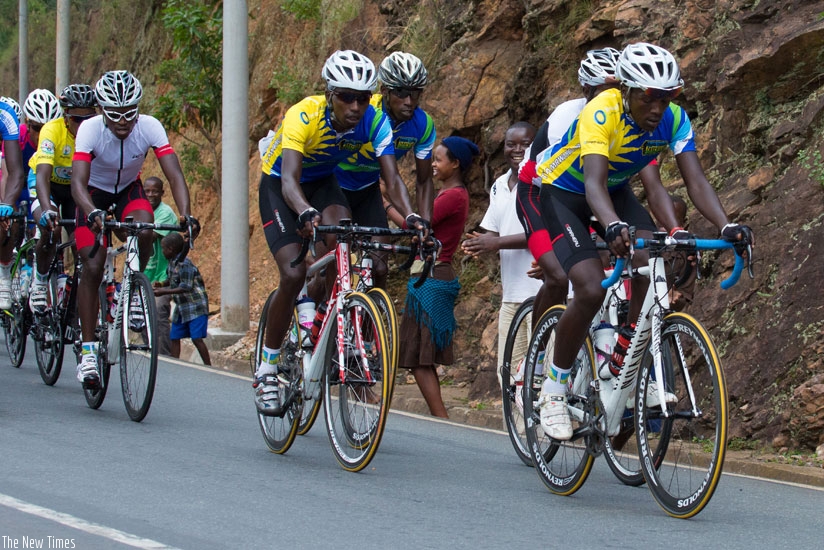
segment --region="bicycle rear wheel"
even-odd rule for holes
[[[654,498],[667,514],[677,518],[689,518],[700,512],[709,502],[721,477],[726,448],[728,428],[728,405],[725,381],[719,358],[711,339],[701,324],[690,315],[682,313],[671,313],[664,318],[661,330],[661,348],[664,380],[657,382],[675,396],[675,402],[666,405],[669,416],[665,417],[660,406],[652,407],[647,405],[647,395],[655,378],[652,361],[643,363],[639,372],[635,403],[636,412],[635,425],[642,468]],[[665,455],[663,461],[651,459],[660,453]]]
[[[531,322],[533,310],[534,298],[529,298],[523,302],[515,313],[509,327],[503,356],[500,368],[502,395],[502,407],[505,426],[517,456],[528,466],[532,466],[526,438],[526,430],[521,399],[522,395],[518,395],[523,385],[522,381],[516,383],[514,378],[520,361],[525,359],[524,352],[512,354],[522,347],[518,345],[521,341],[525,347],[528,343],[531,332]]]
[[[2,312],[4,316],[3,329],[4,329],[6,345],[11,365],[17,369],[21,366],[25,356],[26,346],[26,338],[28,330],[26,321],[27,309],[27,301],[23,295],[21,289],[20,273],[19,268],[12,279],[12,305],[10,309]]]
[[[105,294],[105,289],[101,287],[98,292],[99,302],[99,307],[98,326],[95,332],[98,342],[98,353],[97,360],[99,373],[101,382],[97,388],[91,389],[84,388],[84,396],[89,407],[93,409],[98,409],[102,404],[106,396],[108,388],[111,369],[108,352],[109,331],[114,329],[114,325],[107,322],[108,306]],[[80,341],[75,342],[75,354],[78,364],[80,360]]]
[[[615,436],[606,439],[604,443],[604,456],[610,469],[617,478],[623,483],[630,486],[640,486],[646,482],[639,458],[639,450],[635,433],[634,392],[632,396],[633,404],[624,411],[619,433]],[[660,464],[666,451],[672,423],[648,419],[646,423],[646,431],[657,433],[655,449],[652,455],[653,466],[657,468]],[[652,356],[648,345],[642,360],[642,365],[649,364],[651,369]],[[672,372],[671,359],[665,355],[664,362],[665,372]]]
[[[45,384],[54,385],[58,379],[62,368],[64,346],[60,307],[56,302],[55,281],[51,278],[49,285],[51,307],[41,314],[35,315],[31,333],[34,343],[35,355],[40,375]]]
[[[564,496],[571,495],[581,488],[591,471],[594,460],[594,446],[591,436],[586,429],[586,423],[600,412],[596,397],[591,387],[595,362],[591,341],[587,338],[573,366],[567,393],[570,406],[584,411],[584,417],[581,422],[572,417],[573,435],[569,441],[559,441],[549,438],[541,428],[538,402],[544,373],[536,374],[539,352],[545,351],[545,365],[550,365],[556,345],[563,345],[556,337],[557,324],[566,306],[554,306],[542,315],[535,328],[527,354],[523,390],[524,416],[526,420],[526,433],[529,451],[538,476],[551,492]]]
[[[342,348],[338,348],[338,318],[331,319],[329,328],[332,332],[325,349],[317,352],[324,354],[328,368],[324,375],[324,409],[328,435],[336,458],[341,466],[348,471],[360,471],[369,464],[379,447],[389,409],[391,370],[389,365],[391,353],[380,312],[372,299],[367,295],[355,292],[345,298],[343,307]]]
[[[129,295],[121,298],[125,306],[122,310],[120,333],[120,374],[123,399],[129,417],[136,422],[142,421],[148,412],[151,404],[155,387],[157,368],[157,348],[156,337],[157,315],[154,294],[151,284],[145,274],[138,272],[132,272],[129,287]]]
[[[282,454],[286,452],[295,440],[303,409],[303,403],[300,391],[302,384],[302,370],[293,368],[299,365],[296,353],[299,348],[298,338],[290,338],[294,329],[298,328],[297,316],[293,309],[291,324],[281,348],[280,367],[283,372],[289,373],[292,381],[289,387],[282,388],[279,396],[282,405],[286,407],[280,416],[270,416],[257,413],[260,428],[266,444],[273,453]],[[251,369],[253,378],[262,353],[267,322],[268,313],[275,296],[276,288],[269,296],[262,310],[257,332],[255,351],[253,356]]]

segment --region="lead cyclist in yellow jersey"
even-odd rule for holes
[[[730,222],[717,196],[704,174],[696,152],[692,128],[685,110],[670,102],[680,94],[684,84],[674,57],[667,50],[651,44],[639,43],[626,46],[618,60],[615,72],[623,87],[605,91],[589,102],[547,159],[539,165],[537,171],[542,180],[541,201],[542,214],[557,258],[567,273],[576,295],[560,318],[556,337],[567,345],[556,346],[540,396],[541,426],[548,436],[557,440],[569,440],[573,433],[567,405],[566,387],[574,360],[586,337],[589,324],[603,301],[606,291],[600,286],[605,274],[598,253],[589,235],[590,218],[594,215],[598,223],[593,225],[617,257],[628,257],[631,244],[628,228],[635,225],[640,237],[649,237],[656,228],[649,213],[639,202],[628,183],[630,178],[648,165],[659,153],[668,148],[673,152],[690,197],[699,211],[720,230],[722,238],[752,244],[752,231],[746,226]],[[655,216],[675,238],[685,238],[687,234],[677,223],[672,203],[667,193],[654,193],[647,193]],[[649,281],[634,277],[629,319],[637,319]],[[645,250],[634,255],[633,264],[647,263]],[[647,406],[661,405],[649,401],[658,398],[658,392],[649,392]]]
[[[63,116],[44,125],[40,133],[37,149],[29,163],[31,169],[29,183],[32,215],[40,227],[41,235],[36,247],[37,268],[30,295],[30,307],[35,312],[42,312],[48,305],[48,272],[59,238],[52,238],[57,218],[74,218],[76,208],[71,192],[71,171],[77,130],[82,122],[96,115],[96,101],[93,89],[85,84],[71,84],[62,90],[58,98],[63,111]]]

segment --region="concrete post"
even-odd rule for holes
[[[55,94],[59,94],[70,82],[70,72],[69,68],[70,56],[70,0],[57,0],[56,29],[55,90]]]
[[[221,216],[222,222],[221,261],[221,315],[223,332],[245,334],[249,327],[249,252],[248,109],[248,13],[246,0],[225,0],[223,14],[223,55],[222,142],[222,199]]]
[[[18,55],[19,59],[18,68],[19,88],[18,103],[22,106],[28,94],[28,34],[27,36],[28,25],[27,0],[19,0],[18,37]]]

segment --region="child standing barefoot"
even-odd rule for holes
[[[456,325],[454,314],[454,305],[460,286],[451,262],[452,257],[460,242],[469,210],[469,196],[464,184],[464,174],[471,164],[473,156],[479,153],[477,146],[467,139],[453,136],[444,139],[434,150],[432,163],[434,179],[440,182],[440,190],[434,200],[432,221],[432,233],[441,241],[443,246],[432,273],[422,286],[416,289],[413,285],[422,271],[422,262],[416,262],[408,286],[408,293],[400,330],[400,366],[411,370],[433,416],[448,417],[441,395],[436,365],[450,365],[454,362],[452,340]]]
[[[184,246],[184,240],[181,234],[172,232],[165,236],[161,242],[161,248],[164,255],[169,261],[167,269],[169,286],[155,287],[155,296],[171,294],[176,305],[171,327],[171,355],[178,359],[180,355],[180,342],[182,338],[190,338],[205,365],[211,365],[209,351],[203,339],[207,336],[208,320],[208,300],[203,280],[199,271],[188,257],[180,262],[179,258]]]

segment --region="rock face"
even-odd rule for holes
[[[751,224],[757,238],[755,280],[746,279],[727,292],[717,286],[733,262],[727,255],[702,263],[702,276],[691,312],[709,328],[719,348],[727,376],[734,436],[772,441],[776,438],[814,448],[824,442],[824,363],[824,302],[817,280],[824,269],[824,144],[824,3],[801,0],[686,0],[677,2],[657,0],[388,0],[361,2],[359,16],[345,24],[338,40],[330,40],[323,24],[295,22],[290,16],[265,18],[277,1],[250,1],[255,37],[251,45],[253,133],[263,134],[285,108],[268,88],[273,59],[281,58],[318,67],[333,48],[353,48],[369,54],[376,62],[393,49],[409,50],[423,58],[433,76],[422,105],[435,119],[440,137],[458,133],[482,145],[482,161],[472,176],[470,229],[481,219],[487,203],[485,188],[502,169],[501,146],[506,127],[520,119],[539,125],[555,105],[581,94],[575,75],[581,58],[587,49],[649,40],[670,49],[679,60],[687,88],[678,100],[693,121],[701,161],[731,219]],[[493,275],[464,285],[457,311],[464,334],[458,337],[459,364],[449,370],[450,376],[472,383],[474,398],[496,393],[494,374],[496,306],[501,296]],[[672,156],[663,158],[663,171],[669,190],[685,196]],[[692,208],[690,229],[699,234],[713,236],[716,231]],[[300,48],[313,36],[323,40],[313,60]],[[466,274],[490,269],[461,262]],[[252,191],[256,195],[257,172],[252,170]]]

